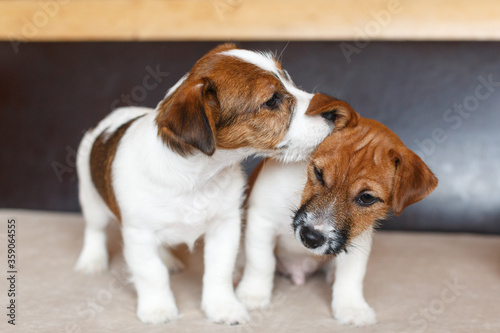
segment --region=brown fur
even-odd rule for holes
[[[397,216],[408,206],[426,197],[437,186],[438,180],[420,158],[406,147],[396,135],[385,126],[373,120],[359,117],[356,126],[346,128],[331,135],[322,142],[314,153],[308,168],[308,179],[302,195],[302,210],[313,213],[320,212],[331,215],[330,223],[335,223],[337,229],[343,231],[349,240],[359,235],[371,225],[384,217],[392,208]],[[363,206],[357,203],[358,196],[363,190],[380,200],[369,206]],[[315,167],[323,174],[324,185],[318,180],[313,167]]]
[[[92,148],[90,156],[90,165],[92,180],[98,192],[106,203],[109,208],[117,218],[119,220],[121,219],[120,212],[114,193],[112,183],[112,176],[111,169],[118,145],[125,132],[134,121],[141,117],[137,117],[120,126],[114,133],[108,134],[102,133],[95,141]]]
[[[187,83],[173,95],[160,105],[160,111],[157,117],[157,122],[163,126],[158,128],[159,134],[169,146],[183,156],[191,154],[194,148],[198,149],[209,156],[213,154],[215,150],[215,134],[214,113],[218,112],[218,103],[213,91],[213,83],[207,79],[200,79],[195,81],[191,81]]]
[[[335,127],[335,131],[341,130],[347,127],[351,127],[356,126],[359,116],[352,108],[349,104],[345,102],[324,94],[317,93],[313,97],[305,114],[311,116],[320,114],[324,114],[326,112],[332,112],[335,118],[334,123]]]
[[[186,79],[172,95],[161,103],[156,120],[159,130],[159,134],[169,147],[183,156],[191,155],[197,149],[208,155],[212,155],[216,148],[231,149],[250,147],[262,150],[273,150],[283,139],[288,129],[294,104],[293,98],[287,94],[279,79],[272,74],[264,71],[252,64],[219,53],[234,48],[233,44],[224,44],[211,51],[196,63]],[[274,110],[263,105],[275,94],[279,97],[281,102]]]

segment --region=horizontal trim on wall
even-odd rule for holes
[[[165,40],[385,40],[500,40],[500,1],[493,0],[314,0],[75,0],[1,0],[0,40],[38,41]]]

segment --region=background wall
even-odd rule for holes
[[[381,121],[399,135],[408,147],[416,151],[439,177],[440,185],[427,199],[409,208],[399,217],[383,223],[385,229],[460,231],[500,233],[500,44],[496,42],[384,42],[366,41],[362,44],[355,40],[340,42],[241,42],[239,46],[252,49],[271,50],[283,55],[283,64],[299,86],[308,91],[324,92],[348,101],[361,115]],[[206,52],[219,42],[40,42],[16,44],[0,42],[0,162],[0,207],[78,211],[76,172],[74,166],[76,150],[83,133],[116,106],[131,104],[154,107],[172,85]],[[246,169],[251,169],[253,162],[249,162]]]

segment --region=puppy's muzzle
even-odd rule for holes
[[[307,247],[311,249],[313,249],[317,248],[321,246],[325,243],[326,239],[327,238],[323,236],[323,234],[307,226],[303,226],[300,231],[300,238],[302,243]]]
[[[293,219],[293,224],[292,224],[295,236],[305,247],[310,249],[314,253],[318,255],[338,254],[346,249],[348,238],[348,230],[335,228],[332,220],[323,219],[314,214],[307,212],[307,203],[297,211]],[[322,230],[317,230],[313,225],[320,225]]]

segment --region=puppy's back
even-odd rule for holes
[[[79,188],[80,192],[97,191],[108,207],[118,217],[119,214],[111,199],[107,184],[110,183],[110,174],[112,161],[120,140],[131,123],[136,119],[154,111],[148,108],[134,107],[119,108],[112,112],[99,122],[97,126],[88,130],[85,134],[78,148],[76,165],[79,182]]]

